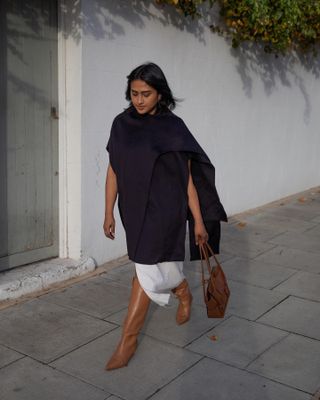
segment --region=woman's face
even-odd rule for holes
[[[133,80],[131,83],[131,89],[130,91],[131,101],[133,105],[139,114],[154,114],[157,109],[157,102],[161,99],[161,95],[152,87],[145,82],[141,80]]]

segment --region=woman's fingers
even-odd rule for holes
[[[111,223],[109,224],[104,224],[104,230],[105,236],[106,236],[111,239],[114,239],[115,237],[115,223]]]
[[[113,239],[114,239],[115,235],[115,227],[113,223],[111,224],[110,225],[109,231],[110,233],[110,238]]]
[[[196,239],[196,245],[201,244],[203,244],[208,241],[209,237],[208,234],[198,234],[195,239]]]

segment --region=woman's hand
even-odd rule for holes
[[[205,226],[203,222],[195,222],[194,232],[196,245],[201,244],[203,244],[208,241],[209,236],[206,230]]]
[[[113,216],[114,215],[106,215],[105,218],[103,226],[103,229],[106,236],[110,239],[114,240],[115,236],[115,220]]]

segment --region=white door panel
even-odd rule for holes
[[[1,66],[1,96],[5,95],[5,124],[1,124],[1,150],[0,155],[4,155],[5,161],[0,162],[1,167],[0,180],[1,196],[0,204],[4,206],[2,210],[0,233],[0,270],[58,255],[58,120],[51,115],[52,106],[57,108],[57,7],[56,1],[34,0],[20,1],[16,0],[3,2],[5,21],[3,36],[6,46],[0,52],[5,52]]]

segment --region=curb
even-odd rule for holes
[[[10,300],[14,300],[32,293],[47,289],[54,284],[68,280],[88,273],[94,271],[96,267],[95,262],[92,257],[86,257],[78,260],[56,258],[33,264],[5,272],[1,273],[0,292],[0,302],[6,302]]]

